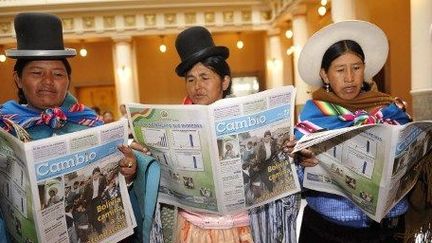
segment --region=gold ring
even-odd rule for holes
[[[133,162],[129,162],[127,166],[129,167],[127,168],[131,168],[133,164],[131,163]]]

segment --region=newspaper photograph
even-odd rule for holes
[[[159,201],[187,209],[222,214],[234,213],[258,206],[299,191],[300,187],[294,165],[280,149],[282,144],[293,133],[293,114],[295,90],[291,85],[246,96],[220,100],[210,105],[164,105],[126,104],[128,114],[135,140],[147,146],[161,165],[161,176]]]
[[[126,120],[117,122],[64,135],[23,143],[6,132],[0,130],[0,162],[1,208],[9,231],[16,242],[111,242],[123,239],[132,234],[136,224],[124,178],[119,172],[119,161],[124,157],[117,147],[122,144],[127,144],[128,126]]]
[[[432,121],[421,121],[400,125],[394,125],[380,124],[340,129],[313,134],[306,135],[299,140],[294,151],[309,147],[316,153],[319,162],[317,166],[305,168],[303,186],[307,188],[343,196],[351,200],[371,218],[378,222],[407,194],[414,185],[419,173],[417,169],[422,158],[432,152]]]

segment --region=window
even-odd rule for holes
[[[256,93],[259,92],[259,84],[258,77],[256,76],[240,76],[238,77],[233,77],[232,80],[231,93],[236,97],[238,97]]]

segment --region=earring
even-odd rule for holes
[[[324,83],[324,88],[326,92],[330,92],[330,87],[329,83]]]

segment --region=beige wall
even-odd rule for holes
[[[72,86],[86,86],[105,85],[109,84],[114,85],[114,70],[113,63],[112,48],[113,42],[110,40],[106,40],[104,41],[93,42],[82,44],[70,44],[66,46],[68,47],[75,48],[79,53],[79,49],[83,46],[87,49],[88,53],[87,57],[82,57],[78,54],[75,58],[70,58],[70,62],[72,67]]]
[[[168,36],[164,39],[167,46],[166,54],[159,51],[159,46],[162,40],[157,36],[149,36],[147,37],[139,37],[134,39],[136,50],[138,80],[139,86],[140,102],[145,103],[177,103],[181,102],[182,94],[185,92],[181,81],[175,74],[174,70],[178,61],[174,45],[174,40],[175,36]]]

